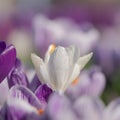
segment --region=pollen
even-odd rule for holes
[[[76,85],[78,83],[79,79],[79,77],[77,77],[72,83],[72,85]]]
[[[38,112],[39,115],[41,115],[45,112],[44,111],[43,109],[39,109]]]
[[[56,46],[57,45],[53,44],[52,45],[51,44],[49,48],[49,52],[51,55],[54,51],[56,47]]]

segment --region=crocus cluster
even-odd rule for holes
[[[13,45],[7,46],[4,42],[0,42],[0,65],[2,66],[0,72],[0,114],[0,120],[110,120],[108,119],[114,120],[118,120],[120,117],[119,111],[120,107],[119,102],[120,104],[120,100],[119,98],[112,102],[106,107],[103,101],[99,97],[102,93],[104,89],[106,81],[105,77],[101,70],[98,66],[93,66],[86,70],[82,70],[83,68],[91,58],[93,53],[90,53],[84,56],[80,56],[79,49],[74,46],[70,46],[65,48],[61,46],[56,47],[55,45],[50,45],[45,55],[44,60],[32,52],[31,57],[33,63],[35,67],[35,72],[34,76],[30,80],[29,74],[27,72],[32,70],[25,70],[20,60],[16,56],[16,50]]]

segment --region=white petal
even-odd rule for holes
[[[93,54],[94,53],[91,53],[89,54],[79,58],[77,62],[77,63],[80,67],[80,69],[84,69],[83,68],[91,58]]]
[[[50,75],[50,78],[52,83],[55,87],[56,90],[60,90],[65,83],[68,78],[69,72],[69,58],[67,53],[65,49],[66,48],[61,47],[57,47],[53,53],[50,57],[49,64],[48,62],[48,67]]]
[[[76,62],[80,55],[80,52],[78,48],[74,46],[69,46],[71,47],[66,48],[66,50],[68,54],[70,61],[71,64],[74,64]]]
[[[15,109],[17,109],[21,111],[22,109],[23,112],[30,113],[38,113],[36,108],[30,105],[29,103],[22,100],[20,100],[15,98],[11,98],[7,100],[7,102],[8,106],[13,107]]]
[[[49,76],[46,65],[41,58],[34,54],[31,54],[31,58],[36,70],[38,77],[42,83],[47,83],[45,84],[49,83],[48,84],[50,83],[49,78]]]
[[[32,53],[31,56],[32,61],[36,69],[39,69],[39,67],[42,63],[43,65],[43,60],[38,56],[36,54]]]
[[[73,46],[69,46],[71,47],[66,48],[66,51],[68,55],[69,59],[70,68],[74,67],[73,66],[74,59],[74,55],[75,47]]]
[[[44,83],[45,83],[52,87],[50,80],[49,74],[48,71],[46,64],[42,64],[41,66],[40,64],[39,74],[41,77],[40,81],[41,79],[43,84]]]
[[[44,82],[42,77],[42,79],[41,79],[40,66],[44,64],[43,60],[35,54],[31,54],[31,58],[37,73],[38,78],[42,81],[40,82]]]
[[[70,77],[65,84],[65,85],[62,89],[62,91],[65,91],[68,86],[79,76],[80,72],[80,66],[77,64],[76,63],[70,76]]]

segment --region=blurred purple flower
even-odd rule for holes
[[[104,120],[119,120],[120,118],[120,98],[116,98],[118,99],[113,100],[106,108],[104,112]]]
[[[26,75],[23,70],[21,63],[22,62],[18,59],[16,59],[15,65],[13,67],[11,71],[8,76],[8,83],[10,88],[13,86],[18,84],[19,85],[23,85],[27,87],[29,87],[29,82]]]
[[[91,51],[91,49],[93,49],[95,44],[97,43],[99,36],[99,32],[89,24],[90,25],[81,26],[81,27],[79,26],[71,20],[69,19],[63,18],[59,18],[52,20],[51,20],[46,17],[42,15],[39,15],[34,18],[33,24],[35,36],[35,44],[37,49],[43,57],[50,43],[51,44],[53,43],[57,45],[59,45],[57,44],[64,46],[68,46],[72,44],[75,45],[80,48],[81,54],[85,54]]]
[[[5,42],[0,42],[0,81],[1,83],[8,74],[12,68],[15,62],[16,58],[16,50],[13,45],[6,46]]]
[[[69,88],[68,88],[66,93],[67,93],[68,96],[74,100],[75,100],[81,96],[86,95],[92,96],[93,97],[97,97],[101,95],[105,87],[106,80],[104,75],[101,71],[99,67],[95,66],[93,66],[88,70],[83,70],[80,75],[80,78],[78,79],[78,83],[74,85],[73,83]]]
[[[64,119],[69,120],[67,119],[72,120],[101,120],[103,116],[104,106],[104,105],[98,98],[94,98],[86,96],[83,96],[78,99],[74,102],[71,102],[67,97],[58,95],[59,94],[54,94],[50,99],[50,100],[47,107],[44,115],[47,116],[48,116],[49,120],[62,120]]]

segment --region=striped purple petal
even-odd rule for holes
[[[27,87],[29,86],[29,83],[26,75],[23,69],[22,70],[22,66],[20,60],[16,59],[15,65],[13,67],[11,71],[8,76],[8,83],[10,88],[15,85],[23,85]]]
[[[44,102],[48,102],[49,97],[52,93],[52,89],[50,88],[45,84],[41,85],[40,85],[35,92],[35,94],[38,98],[40,101]]]
[[[16,85],[17,86],[13,86],[10,90],[10,92],[8,98],[8,99],[15,98],[16,99],[20,99],[25,101],[36,108],[36,109],[40,109],[42,106],[42,105],[38,99],[34,94],[35,93],[33,93],[27,88],[21,85],[20,86]]]

